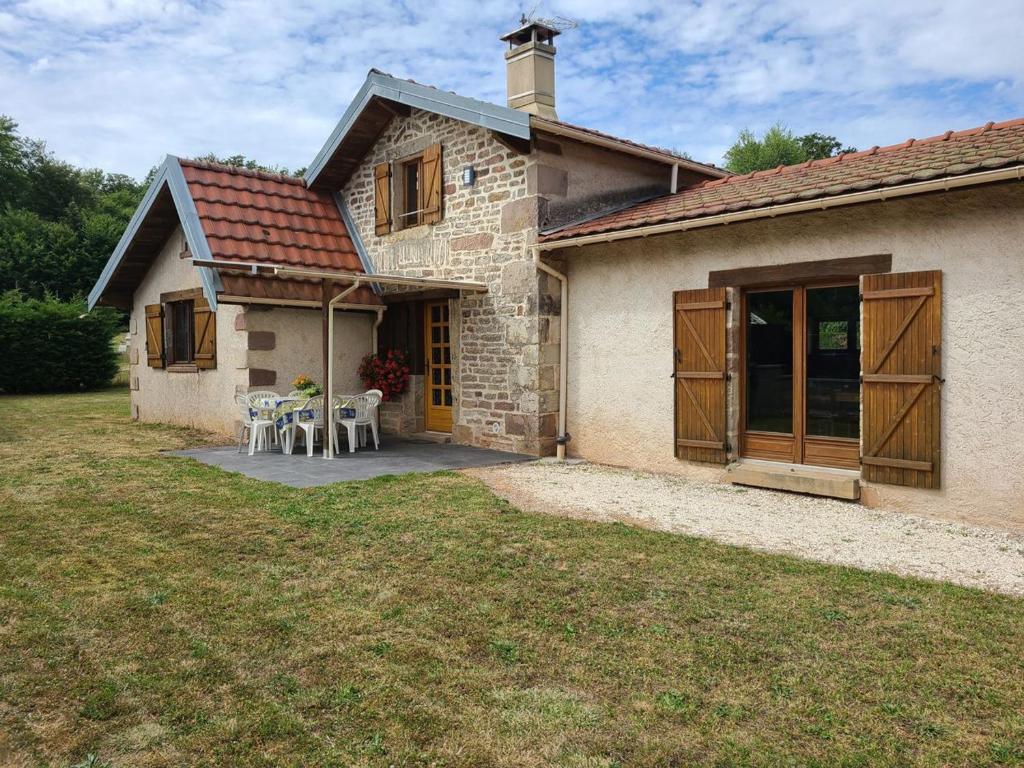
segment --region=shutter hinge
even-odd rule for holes
[[[730,442],[726,441],[724,444],[724,449],[726,453],[730,453],[732,450],[732,446]]]
[[[725,307],[726,311],[730,311],[732,307],[732,302],[728,300],[725,303]]]
[[[725,375],[725,381],[727,382],[731,382],[732,380],[732,376],[731,372],[726,372]]]

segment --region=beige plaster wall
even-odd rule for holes
[[[272,389],[284,394],[292,389],[292,383],[298,375],[305,374],[322,384],[322,318],[320,310],[302,309],[251,305],[245,313],[245,329],[249,333],[250,347],[265,346],[269,337],[265,336],[257,344],[258,334],[272,334],[273,349],[249,349],[248,363],[250,370],[274,371],[274,383],[269,385],[252,385],[252,389]],[[376,316],[364,312],[336,311],[334,321],[334,390],[335,394],[361,392],[363,388],[357,374],[360,360],[372,350],[372,327]]]
[[[131,404],[133,417],[143,421],[168,423],[200,428],[227,435],[235,433],[237,418],[233,398],[237,390],[246,384],[246,333],[235,330],[236,318],[243,311],[240,307],[221,305],[216,313],[217,351],[217,369],[184,373],[149,367],[146,360],[145,305],[160,303],[161,293],[201,287],[199,274],[189,261],[178,257],[184,247],[184,236],[179,228],[169,239],[135,292],[130,319],[131,342],[130,357]]]
[[[1012,184],[873,204],[571,250],[567,258],[570,280],[569,412],[570,454],[612,464],[710,477],[720,477],[721,470],[679,462],[673,456],[672,291],[707,286],[708,271],[891,252],[894,271],[944,270],[943,320],[942,489],[930,491],[878,485],[864,487],[863,501],[869,505],[1005,527],[1024,529],[1024,184]]]

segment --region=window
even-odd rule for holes
[[[423,201],[422,190],[423,168],[423,156],[416,157],[402,161],[399,165],[400,198],[398,202],[399,216],[398,215],[399,228],[405,228],[420,225],[423,221]]]
[[[168,329],[169,336],[166,346],[168,353],[168,364],[186,364],[194,362],[195,358],[193,324],[194,302],[190,300],[170,302],[167,306],[167,314],[169,318]]]
[[[377,164],[374,168],[375,234],[381,236],[400,229],[441,222],[443,214],[442,186],[442,150],[440,144],[432,144],[419,153],[388,163]]]

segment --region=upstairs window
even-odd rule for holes
[[[424,203],[423,198],[423,154],[407,159],[398,164],[398,176],[400,187],[400,194],[398,203],[399,217],[399,228],[406,228],[419,225],[423,222]]]
[[[380,163],[374,167],[375,235],[385,235],[394,230],[399,230],[424,224],[433,224],[442,221],[442,179],[441,144],[433,144],[418,154],[407,156],[390,163]]]

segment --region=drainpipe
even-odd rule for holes
[[[377,310],[377,316],[372,328],[372,348],[371,353],[376,355],[378,347],[378,331],[379,327],[382,323],[386,307],[379,307]]]
[[[327,341],[325,350],[327,358],[327,373],[324,385],[324,420],[323,459],[333,459],[333,447],[331,443],[330,421],[333,417],[333,373],[334,307],[350,294],[360,287],[361,282],[357,279],[353,284],[328,301],[326,308],[327,316]]]
[[[567,275],[556,270],[541,260],[539,247],[532,246],[534,263],[537,269],[557,279],[560,284],[560,346],[559,395],[558,434],[556,445],[556,456],[559,461],[565,461],[565,447],[570,438],[567,432],[567,414],[568,342],[568,282]]]

